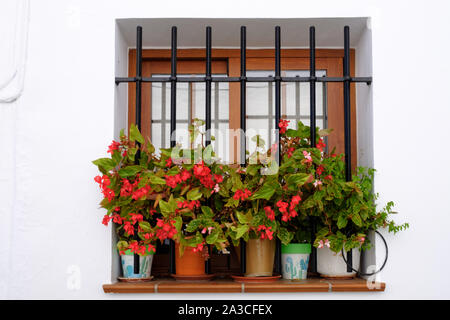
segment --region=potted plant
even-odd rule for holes
[[[113,141],[106,152],[110,153],[110,157],[102,158],[93,161],[101,173],[93,179],[98,183],[103,196],[100,206],[107,210],[102,222],[106,226],[112,221],[119,240],[117,245],[121,258],[123,273],[123,278],[135,278],[146,279],[150,278],[153,255],[155,251],[154,243],[155,237],[154,227],[155,217],[158,213],[157,203],[163,197],[161,193],[166,181],[155,175],[155,165],[159,160],[154,153],[155,149],[149,141],[145,141],[136,126],[131,125],[129,138],[121,131],[119,141]],[[133,262],[134,253],[140,255],[140,273],[134,273]]]
[[[358,168],[358,174],[353,176],[352,181],[345,181],[345,172],[344,155],[335,155],[334,150],[329,154],[324,153],[325,144],[322,138],[329,134],[331,130],[316,130],[316,148],[310,148],[310,127],[305,126],[300,121],[296,130],[292,129],[286,130],[287,124],[283,119],[280,124],[281,132],[280,142],[282,146],[283,156],[280,168],[280,172],[288,185],[283,187],[286,193],[293,189],[289,186],[289,180],[296,179],[301,180],[298,191],[302,198],[299,208],[300,218],[305,215],[309,218],[303,221],[298,218],[288,225],[287,229],[294,227],[304,234],[305,227],[299,229],[298,224],[318,223],[319,230],[312,241],[318,249],[318,273],[325,277],[343,277],[354,276],[356,272],[347,272],[347,265],[341,255],[341,251],[353,250],[353,268],[358,271],[360,262],[360,250],[371,248],[367,236],[369,230],[376,230],[381,227],[388,226],[390,231],[396,232],[408,227],[408,223],[398,226],[392,221],[388,221],[388,215],[392,213],[393,202],[389,203],[381,212],[377,212],[375,202],[377,196],[372,192],[374,169]],[[307,238],[298,234],[294,233],[299,238]],[[285,248],[285,252],[290,251]]]
[[[296,233],[300,234],[301,230],[294,220],[303,220],[306,216],[300,216],[298,210],[302,195],[300,187],[310,179],[311,174],[305,170],[298,170],[305,167],[297,160],[298,169],[294,166],[285,164],[285,159],[289,159],[292,155],[293,150],[287,140],[282,140],[281,155],[282,162],[278,165],[276,160],[277,145],[273,145],[266,151],[264,142],[258,135],[252,138],[256,143],[256,150],[249,156],[246,168],[229,169],[229,177],[224,185],[222,194],[228,198],[224,207],[229,208],[228,213],[230,220],[228,234],[236,245],[241,238],[247,243],[246,256],[246,268],[245,277],[267,277],[272,276],[275,251],[275,239],[279,238],[284,245],[288,245],[294,237]],[[286,130],[282,130],[283,135]]]
[[[342,162],[342,155],[324,161],[332,172],[333,179],[322,185],[323,192],[316,199],[323,202],[323,210],[315,206],[315,211],[319,213],[321,227],[317,233],[314,244],[318,249],[318,271],[321,276],[335,278],[346,278],[356,276],[356,271],[347,272],[347,265],[342,256],[342,252],[352,251],[352,262],[354,270],[359,270],[360,262],[360,251],[371,249],[371,244],[368,238],[368,234],[371,230],[375,231],[388,226],[388,231],[396,233],[409,227],[408,222],[400,225],[389,219],[392,212],[393,202],[388,202],[386,206],[378,211],[376,204],[378,194],[373,194],[373,180],[375,170],[361,167],[357,167],[357,174],[353,175],[352,181],[346,182],[341,169],[335,170]],[[321,196],[332,193],[328,198]]]
[[[175,261],[176,267],[176,277],[200,277],[205,275],[205,260],[209,258],[209,246],[213,246],[220,250],[226,249],[227,241],[223,231],[224,226],[220,221],[219,213],[221,204],[219,195],[220,185],[223,180],[223,167],[217,162],[211,145],[205,147],[204,143],[205,133],[199,129],[205,123],[195,118],[193,125],[189,125],[191,147],[198,138],[202,141],[196,147],[183,149],[180,145],[167,149],[161,149],[161,157],[156,174],[164,178],[166,182],[165,186],[168,200],[159,200],[159,206],[162,217],[157,219],[156,228],[156,237],[162,241],[167,238],[175,240],[176,246]]]

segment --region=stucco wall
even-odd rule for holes
[[[450,209],[446,201],[450,191],[450,172],[446,164],[449,153],[446,146],[449,136],[447,127],[450,111],[447,95],[450,69],[448,36],[450,21],[447,16],[450,6],[446,1],[285,1],[276,8],[273,1],[230,1],[226,3],[173,1],[155,3],[147,1],[31,1],[29,30],[24,92],[13,104],[0,104],[0,221],[0,298],[96,298],[103,299],[126,298],[196,298],[240,299],[242,295],[177,294],[171,295],[105,295],[100,286],[111,281],[111,232],[100,223],[103,212],[96,208],[101,196],[92,180],[97,171],[90,161],[105,154],[105,147],[113,139],[115,130],[126,122],[122,110],[123,92],[116,95],[121,98],[115,102],[114,68],[120,55],[116,56],[116,18],[187,17],[291,17],[372,17],[373,87],[373,162],[378,171],[375,190],[382,195],[380,203],[394,199],[398,211],[397,220],[410,222],[411,229],[395,237],[387,235],[390,246],[390,260],[381,278],[388,285],[385,293],[281,294],[277,295],[249,294],[244,297],[257,298],[284,299],[288,296],[317,299],[363,298],[367,299],[414,298],[450,298],[449,281],[440,274],[450,267],[449,239]],[[2,12],[0,17],[14,22],[14,17]],[[79,288],[73,280],[76,275],[80,276]]]

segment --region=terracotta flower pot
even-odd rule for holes
[[[245,276],[249,277],[262,276],[272,276],[274,264],[275,249],[276,245],[275,239],[270,240],[268,239],[249,239],[246,246],[246,269]]]
[[[205,275],[205,260],[201,252],[194,252],[191,247],[186,247],[182,256],[180,258],[179,249],[179,243],[176,243],[175,248],[175,257],[176,271],[176,275],[183,276],[192,276]]]

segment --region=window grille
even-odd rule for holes
[[[308,75],[293,76],[281,71],[281,30],[280,26],[275,27],[275,70],[273,75],[263,75],[247,76],[246,63],[246,26],[241,26],[240,43],[240,56],[241,60],[240,77],[212,76],[211,71],[211,65],[212,31],[210,26],[206,27],[206,72],[204,77],[192,76],[177,76],[177,27],[173,26],[171,30],[171,76],[162,76],[142,77],[142,27],[138,25],[136,35],[136,77],[115,77],[116,84],[134,82],[136,86],[136,103],[135,124],[141,131],[141,100],[142,83],[161,83],[162,87],[170,83],[170,133],[175,132],[177,124],[177,83],[186,83],[190,84],[205,83],[205,124],[207,132],[206,139],[206,146],[211,143],[210,131],[211,127],[212,99],[212,84],[240,82],[240,127],[245,133],[247,124],[247,107],[246,102],[247,84],[266,82],[269,88],[274,87],[274,103],[275,107],[273,116],[269,111],[269,117],[274,118],[275,128],[277,130],[281,116],[281,89],[282,83],[294,83],[297,87],[303,83],[309,83],[309,97],[310,103],[309,116],[311,147],[315,147],[316,129],[316,121],[322,117],[326,118],[326,111],[321,116],[316,113],[316,84],[322,84],[322,90],[326,90],[326,83],[331,82],[342,82],[344,86],[344,112],[345,168],[346,180],[351,181],[351,132],[350,83],[365,83],[370,86],[373,77],[350,77],[350,30],[348,26],[344,26],[344,50],[343,77],[328,77],[317,73],[315,62],[315,26],[310,26],[309,32],[310,69]],[[171,239],[170,246],[170,255],[169,270],[170,274],[175,274],[175,244]],[[281,274],[281,243],[278,239],[275,260],[275,271]],[[245,136],[241,134],[240,145],[240,164],[245,166],[245,157],[246,143]],[[240,247],[241,251],[241,272],[245,274],[246,264],[245,243],[242,239]],[[312,273],[317,271],[317,252],[313,246],[310,260]],[[347,256],[347,271],[352,272],[352,251],[348,251]],[[139,274],[139,256],[135,253],[134,260],[134,272]],[[205,262],[205,272],[210,274],[210,260]],[[316,233],[315,223],[313,221],[312,234]],[[175,146],[175,139],[171,139],[170,146]],[[273,90],[269,90],[270,95]]]

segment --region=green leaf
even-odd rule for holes
[[[144,139],[140,132],[135,124],[132,124],[130,128],[130,140],[135,141],[137,141],[142,144],[144,143]]]
[[[181,231],[182,226],[183,222],[181,216],[177,216],[173,219],[175,220],[174,226],[179,234]]]
[[[151,175],[150,178],[150,182],[155,185],[165,185],[166,183],[165,179],[159,177],[155,175]]]
[[[108,158],[101,158],[91,162],[95,165],[98,166],[99,170],[103,173],[105,174],[115,168],[114,162],[112,159]]]
[[[356,213],[352,214],[352,219],[353,223],[359,227],[363,226],[362,225],[362,221],[360,215]]]
[[[125,178],[132,176],[134,176],[143,169],[142,167],[137,165],[132,165],[134,166],[129,166],[121,168],[118,173],[120,177]]]
[[[118,241],[117,246],[118,250],[120,251],[124,251],[128,249],[128,243],[129,242],[125,241],[121,240],[123,241]]]
[[[292,174],[287,178],[287,182],[289,186],[294,186],[298,187],[301,186],[306,183],[310,176],[310,174],[304,173],[295,173],[297,174]]]
[[[142,230],[142,232],[149,233],[147,232],[151,232],[151,226],[149,222],[145,221],[141,221],[140,223],[139,221],[139,226]]]
[[[285,228],[282,227],[278,230],[277,235],[279,239],[280,239],[282,243],[286,245],[290,243],[292,240],[294,236],[294,234],[290,232]]]
[[[198,229],[200,225],[200,221],[198,220],[194,220],[190,221],[186,228],[186,231],[189,232],[193,232]]]
[[[213,218],[214,217],[214,213],[212,209],[210,207],[206,206],[201,206],[201,209],[202,211],[205,216],[205,217],[209,218]]]
[[[217,240],[219,236],[219,232],[218,231],[214,231],[206,237],[206,243],[209,244],[214,244]]]
[[[135,160],[135,156],[137,152],[137,148],[129,148],[127,152],[127,156],[130,161],[134,161]]]
[[[241,238],[244,234],[248,232],[249,228],[249,226],[247,225],[240,225],[237,227],[235,227],[236,235],[236,239],[237,239]]]
[[[168,202],[161,200],[159,202],[159,206],[164,217],[165,216],[175,212],[177,208],[177,203],[173,198],[172,195]]]
[[[260,199],[264,199],[269,200],[275,192],[276,190],[272,184],[266,183],[262,186],[262,187],[255,192],[255,193],[249,198],[253,200]]]
[[[251,211],[250,209],[247,213],[248,214],[244,214],[240,212],[236,212],[236,215],[238,219],[241,224],[247,224],[251,222],[253,218]]]
[[[348,220],[346,216],[342,215],[340,215],[338,219],[337,225],[339,229],[341,229],[345,227],[346,227]]]
[[[186,196],[188,200],[192,201],[193,200],[197,200],[201,198],[202,196],[202,194],[199,188],[196,188],[189,191]]]

